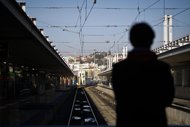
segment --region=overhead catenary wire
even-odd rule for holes
[[[172,17],[175,17],[179,15],[180,14],[181,14],[190,9],[190,7],[189,7],[187,8],[186,8],[179,12],[173,15]]]
[[[138,14],[136,16],[133,21],[134,22],[135,22],[141,13],[144,12],[149,9],[160,1],[161,0],[159,0],[155,1],[155,2],[151,4],[147,7],[141,10],[138,8],[140,8],[138,4],[137,8]]]
[[[120,24],[122,25],[118,24],[109,24],[107,25],[87,25],[82,27],[84,28],[85,26],[85,28],[89,27],[94,28],[92,27],[96,28],[100,27],[113,28],[124,27],[128,27],[131,25],[126,25]],[[41,25],[38,27],[42,27],[57,28],[77,28],[82,26],[74,25]]]
[[[108,49],[110,50],[114,47],[117,42],[118,44],[120,40],[125,36],[128,31],[129,30],[124,31],[123,33],[117,41],[114,41],[113,45]]]
[[[155,1],[155,2],[151,4],[147,7],[141,10],[140,9],[139,5],[138,3],[137,9],[138,13],[135,18],[132,22],[132,23],[136,21],[139,15],[143,12],[144,12],[149,9],[160,1],[161,0],[159,0]],[[113,45],[108,49],[111,50],[115,45],[117,43],[127,34],[125,33],[129,31],[127,29],[126,32],[122,35],[121,36],[116,42],[114,41]]]
[[[85,19],[79,31],[80,32],[81,32],[89,16],[90,15],[93,8],[95,4],[93,4],[89,12],[85,18]]]
[[[179,12],[173,15],[172,14],[172,19],[176,19],[173,17],[175,17],[185,12],[190,9],[190,7],[186,8]],[[154,27],[159,25],[164,22],[164,17],[162,21],[158,23],[153,25]],[[174,26],[174,25],[173,24],[173,26]]]
[[[83,2],[80,8],[78,4],[77,7],[77,9],[79,13],[78,14],[77,21],[76,22],[76,26],[77,26],[79,19],[80,21],[80,26],[81,24],[81,14],[83,7],[85,3],[85,0],[83,0]]]
[[[78,10],[78,6],[76,7],[72,6],[74,7],[68,7],[64,6],[66,7],[60,6],[61,7],[57,6],[37,6],[39,7],[35,6],[36,7],[32,6],[28,6],[27,9],[41,9],[52,10],[67,9],[74,9]],[[128,7],[124,8],[118,7],[95,7],[92,9],[99,10],[127,10],[125,11],[130,10],[137,10],[137,8],[135,7]],[[155,8],[149,8],[149,10],[164,10],[162,9],[169,10],[176,10],[187,9],[185,8],[173,7],[169,7],[161,8],[163,7],[158,8],[159,7]],[[140,8],[139,6],[139,10],[143,10],[147,8]],[[89,9],[91,8],[86,8]]]
[[[166,9],[164,10],[171,9],[169,10],[178,9],[183,9],[183,10],[179,12],[172,16],[174,17],[190,9],[190,7],[186,8],[172,8],[174,7],[168,8],[167,7],[161,8],[149,8],[158,2],[161,0],[159,0],[155,2],[149,6],[145,8],[140,8],[144,10],[141,10],[140,13],[141,13],[146,10],[149,9]],[[43,21],[39,21],[39,20],[37,21],[48,25],[44,26],[40,26],[43,27],[57,28],[62,27],[79,27],[81,26],[73,25],[74,26],[68,25],[63,26],[55,25],[50,25],[50,24]],[[95,26],[82,26],[85,27],[125,27],[125,25],[109,25],[97,26],[93,25]],[[27,8],[47,8],[52,9],[67,8],[77,8],[75,7],[30,7],[30,6]],[[134,8],[93,8],[96,9],[117,9],[115,10],[120,9],[136,9]],[[162,23],[160,22],[159,22],[158,25]],[[153,25],[156,26],[157,26],[157,24]]]
[[[79,36],[81,47],[81,52],[83,56],[84,41],[84,36],[82,36],[82,30],[89,16],[90,15],[95,4],[94,2],[89,12],[88,13],[87,15],[87,11],[86,9],[86,14],[83,24],[81,24],[81,10],[80,13],[80,25]],[[86,5],[87,7],[87,4]]]
[[[184,12],[185,12],[190,9],[189,8],[177,7],[166,7],[164,2],[163,7],[148,7],[150,6],[155,3],[155,4],[161,0],[156,0],[156,1],[152,3],[151,0],[150,1],[150,5],[145,8],[139,6],[135,8],[131,7],[127,8],[129,7],[121,8],[123,7],[93,7],[93,9],[106,10],[120,11],[121,10],[137,10],[139,15],[148,10],[159,10],[163,9],[164,13],[167,10],[178,10],[179,12],[174,15],[175,17],[180,15]],[[57,28],[61,28],[60,29],[64,28],[68,28],[68,32],[74,28],[81,28],[82,25],[84,27],[82,28],[88,28],[86,27],[95,28],[118,28],[127,27],[127,25],[118,24],[114,24],[108,25],[109,24],[101,25],[89,25],[85,23],[84,22],[84,26],[81,24],[83,24],[83,20],[79,26],[79,16],[80,18],[79,14],[76,21],[76,25],[75,26],[75,21],[73,25],[52,25],[48,24],[44,26],[43,25],[39,27]],[[45,9],[50,10],[67,9],[77,9],[77,7],[66,7],[62,6],[48,7],[48,5],[46,9],[46,7],[38,8],[30,6],[29,9]],[[163,18],[161,18],[161,19],[155,22],[153,22],[154,26],[158,26],[160,27],[163,26],[159,24],[163,23]],[[172,27],[185,27],[190,25],[188,23],[184,24],[182,20],[181,23],[181,24],[176,25],[172,25]],[[83,6],[83,10],[84,8],[86,9],[82,11],[85,12],[85,17],[87,17],[87,9],[90,9],[90,7],[85,6],[87,0],[83,0],[85,1]],[[90,42],[90,40],[85,40],[84,42],[84,37],[81,37],[81,43]],[[178,20],[175,18],[173,18],[175,21],[179,23],[180,21],[176,21]],[[98,35],[93,35],[93,34],[89,36],[100,36]],[[110,34],[110,36],[114,36],[114,34]],[[79,9],[82,9],[80,6]],[[104,33],[103,36],[106,36]],[[78,29],[74,29],[77,30],[78,32]],[[116,37],[120,37],[120,34],[119,36]],[[128,25],[129,27],[131,26],[129,25]],[[165,0],[163,0],[164,1],[165,3]],[[87,36],[89,35],[84,35]],[[117,42],[116,40],[115,43]],[[140,16],[139,18],[141,18]],[[82,3],[82,0],[81,1]],[[31,7],[33,8],[30,8]],[[69,29],[70,28],[72,29]]]
[[[180,23],[184,24],[184,26],[181,26],[177,25],[179,26],[175,25],[176,26],[172,25],[175,27],[189,27],[190,25],[190,24],[183,21],[179,20],[175,18],[172,19]]]

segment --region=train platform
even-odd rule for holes
[[[48,123],[52,118],[55,114],[59,107],[63,105],[63,104],[67,98],[71,93],[73,89],[71,86],[70,88],[59,90],[52,91],[48,91],[42,95],[38,95],[21,99],[15,100],[11,102],[11,101],[8,102],[0,105],[0,126],[8,126],[27,125],[48,125]]]
[[[114,97],[114,93],[112,87],[111,87],[107,85],[99,84],[94,88],[98,89],[98,90],[103,92],[104,93],[108,94],[110,96]],[[190,100],[179,98],[174,98],[173,103],[173,105],[177,105],[183,107],[189,108],[190,111]]]
[[[113,89],[109,86],[108,86],[101,84],[96,85],[98,86],[94,86],[92,87],[87,89],[90,94],[91,92],[92,99],[93,99],[95,103],[99,104],[98,107],[100,111],[103,115],[109,124],[109,125],[114,126],[115,124],[115,117],[116,119],[114,108],[110,108],[115,106],[115,103]],[[169,125],[172,126],[178,126],[179,124],[179,127],[188,125],[189,127],[190,123],[189,118],[190,118],[189,114],[190,110],[190,100],[187,100],[179,98],[174,98],[173,102],[171,106],[172,107],[167,108],[167,113],[169,117],[168,120]],[[100,98],[100,96],[104,98],[102,101]],[[108,103],[104,103],[107,102],[104,100],[107,100]],[[110,107],[109,106],[109,105],[114,105]],[[95,94],[95,90],[96,92],[98,94]],[[111,114],[108,112],[112,112]],[[109,109],[108,111],[106,110]]]
[[[36,126],[48,126],[50,121],[51,121],[57,112],[59,108],[63,106],[66,101],[68,96],[71,95],[72,89],[74,88],[66,88],[68,89],[64,89],[55,91],[48,91],[44,94],[31,97],[20,100],[16,100],[11,102],[7,102],[6,104],[1,104],[0,107],[0,126],[16,126],[20,125],[25,126],[29,125],[31,126],[35,125]],[[86,87],[85,89],[89,95],[93,100],[98,109],[104,118],[108,125],[106,126],[115,126],[116,114],[114,109],[115,107],[114,97],[113,90],[108,86],[96,85],[98,86]],[[190,107],[190,101],[182,99],[175,98],[173,104],[176,105],[183,107]],[[63,125],[61,123],[56,125],[57,126]],[[51,124],[49,125],[54,126],[56,124]],[[178,125],[170,125],[175,127]],[[101,98],[102,95],[105,98]],[[183,126],[178,126],[181,127]]]
[[[173,104],[176,105],[177,105],[189,108],[190,111],[190,100],[182,99],[178,98],[174,98]]]

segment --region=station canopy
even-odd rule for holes
[[[69,67],[59,55],[57,52],[51,45],[47,40],[46,38],[40,31],[32,21],[30,17],[29,18],[23,9],[22,9],[16,1],[12,0],[0,0],[0,17],[1,15],[0,22],[0,56],[1,60],[0,61],[4,61],[23,66],[27,66],[37,68],[46,71],[54,73],[61,74],[69,76],[73,76],[73,72],[71,71]]]

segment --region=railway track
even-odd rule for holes
[[[77,88],[73,102],[68,123],[68,127],[70,125],[97,125],[95,126],[99,125],[99,124],[96,117],[94,112],[87,95],[83,87],[78,87],[80,88]]]

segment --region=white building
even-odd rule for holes
[[[163,32],[164,36],[163,34],[164,39],[163,37],[164,41],[163,39],[164,43],[164,45],[169,44],[167,43],[172,42],[172,15],[165,15],[164,18],[164,23],[163,21],[164,25],[164,30]]]
[[[86,72],[84,70],[80,70],[79,72],[78,70],[78,85],[86,85]]]
[[[122,58],[125,59],[126,58],[128,53],[128,49],[127,46],[124,46],[122,49]]]

